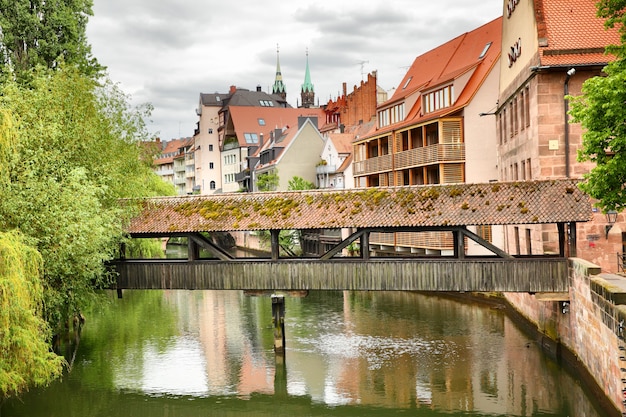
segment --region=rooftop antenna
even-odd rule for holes
[[[364,64],[369,63],[369,61],[367,60],[362,60],[357,62],[361,67],[361,71],[362,81],[364,78]]]

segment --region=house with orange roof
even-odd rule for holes
[[[163,149],[155,158],[153,162],[155,173],[160,176],[163,180],[174,185],[179,195],[183,195],[193,192],[193,187],[195,184],[195,176],[188,175],[186,166],[189,162],[187,161],[193,161],[192,154],[193,142],[193,138],[182,138],[180,139],[173,139],[163,143]]]
[[[298,121],[301,116],[319,118],[323,116],[323,111],[315,108],[308,109],[304,108],[266,107],[237,106],[229,106],[229,116],[224,127],[224,140],[221,147],[223,182],[223,192],[235,192],[241,190],[252,191],[254,184],[254,169],[260,158],[259,153],[262,149],[266,149],[272,143],[277,149],[281,147],[281,143],[289,143],[281,138],[274,140],[277,131],[283,131],[292,134],[298,131]],[[313,166],[309,173],[303,171],[294,175],[310,177],[314,182],[315,171],[314,166],[319,160],[319,152],[315,153],[306,152],[302,156],[304,160],[310,160],[309,164]],[[307,166],[306,162],[302,167]]]
[[[352,143],[354,136],[352,133],[331,133],[326,136],[325,143],[322,150],[321,158],[316,167],[316,181],[315,183],[318,188],[332,188],[336,189],[353,188],[352,173]]]
[[[577,154],[582,142],[581,125],[569,123],[567,95],[580,95],[583,81],[602,74],[603,67],[613,58],[604,52],[607,45],[620,43],[617,29],[605,29],[603,20],[597,17],[596,2],[591,0],[535,0],[531,2],[505,1],[504,7],[502,43],[502,59],[500,63],[500,93],[490,120],[497,126],[499,180],[506,181],[532,180],[556,178],[581,178],[592,166],[588,163],[577,163]],[[603,214],[595,213],[593,222],[582,224],[570,232],[577,234],[577,253],[569,255],[584,258],[602,267],[604,271],[617,272],[618,266],[615,254],[624,252],[626,244],[626,227],[623,217],[606,233],[607,220]],[[559,253],[557,226],[529,226],[506,227],[506,251],[513,254]]]
[[[392,186],[492,181],[498,178],[496,146],[497,142],[496,128],[491,121],[479,115],[487,109],[493,108],[497,100],[501,49],[502,21],[501,17],[463,34],[417,57],[390,99],[377,108],[377,125],[374,131],[355,140],[353,144],[353,172],[356,187]],[[418,254],[447,254],[453,250],[452,236],[430,233],[404,234],[379,234],[370,238],[371,248],[380,251],[408,251]],[[488,226],[475,231],[497,246],[503,242]]]
[[[260,175],[274,173],[278,175],[279,180],[276,191],[286,191],[290,180],[296,176],[315,184],[316,174],[316,167],[325,142],[318,129],[318,121],[323,115],[323,110],[312,108],[300,108],[300,113],[297,117],[294,124],[287,124],[269,131],[263,135],[264,139],[262,144],[250,160],[253,190],[258,191],[256,183]]]

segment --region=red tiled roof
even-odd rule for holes
[[[290,229],[308,229],[354,227],[412,227],[557,223],[589,221],[592,215],[590,198],[581,192],[573,180],[551,180],[545,181],[478,184],[456,184],[431,186],[387,187],[346,190],[216,194],[208,196],[167,197],[138,200],[140,214],[132,220],[128,232],[138,234],[164,234],[178,232]]]
[[[244,133],[256,133],[259,138],[262,133],[266,144],[270,138],[269,133],[275,129],[282,129],[286,127],[293,128],[297,131],[298,125],[298,117],[302,116],[317,117],[319,124],[325,121],[325,114],[323,109],[313,108],[315,109],[297,108],[271,107],[229,106],[230,115],[239,143],[241,147],[258,146],[259,144],[254,144],[246,143]],[[263,119],[264,125],[259,125],[259,119]]]
[[[458,111],[469,103],[493,68],[501,54],[502,16],[474,30],[459,36],[416,58],[392,97],[384,106],[389,106],[402,101],[408,97],[420,91],[427,91],[441,85],[451,82],[463,74],[470,73],[468,81],[462,91],[457,91],[458,97],[453,105],[436,113],[421,115],[421,98],[420,96],[411,109],[407,109],[407,115],[402,123],[386,127],[372,133],[378,135],[396,129],[434,119],[443,115]],[[490,42],[490,46],[486,51],[485,55],[481,58],[481,54]]]
[[[541,65],[548,66],[556,66],[594,64],[607,64],[611,58],[604,53],[605,47],[610,44],[620,44],[619,33],[617,28],[607,30],[604,26],[604,20],[597,17],[596,0],[535,0],[535,6],[536,18],[539,32]],[[542,47],[542,42],[548,44]]]

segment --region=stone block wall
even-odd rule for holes
[[[626,368],[626,352],[619,347],[626,348],[623,329],[626,318],[626,301],[626,277],[609,274],[600,274],[600,268],[592,263],[576,258],[571,258],[569,267],[570,287],[568,301],[547,301],[538,295],[519,293],[506,293],[505,297],[513,308],[533,324],[542,336],[542,344],[559,348],[564,348],[574,355],[619,412],[625,413],[623,390],[626,386],[622,381],[626,374],[621,369]]]

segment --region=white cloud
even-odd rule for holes
[[[237,0],[237,4],[223,1],[131,0],[95,0],[87,32],[94,56],[108,68],[109,75],[137,103],[150,102],[155,108],[150,129],[164,139],[192,135],[197,121],[195,110],[200,92],[227,92],[231,85],[252,89],[259,85],[267,92],[275,80],[276,44],[280,45],[280,64],[290,103],[296,107],[304,77],[307,48],[312,81],[315,87],[316,97],[322,104],[339,94],[345,81],[349,91],[361,81],[361,62],[365,73],[377,70],[379,85],[387,90],[396,87],[415,57],[461,34],[488,22],[501,14],[502,2],[495,0],[442,0],[426,3],[411,0],[383,1],[340,0],[333,3],[302,4],[296,0],[288,2],[276,0]]]

